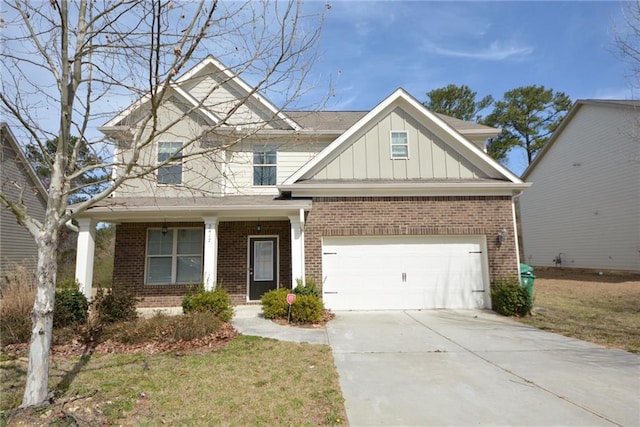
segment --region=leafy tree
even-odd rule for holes
[[[68,202],[72,204],[89,199],[94,194],[99,193],[108,176],[107,171],[102,169],[91,170],[91,166],[97,165],[101,165],[103,161],[100,156],[93,152],[92,148],[86,141],[82,140],[75,136],[71,136],[69,143],[65,145],[69,151],[68,157],[74,157],[73,149],[77,150],[76,160],[74,164],[67,165],[67,174],[71,174],[73,170],[88,169],[86,173],[77,176],[71,184],[70,188],[73,189],[73,193],[69,194]],[[34,143],[30,143],[25,146],[27,157],[33,166],[36,173],[46,188],[50,185],[52,165],[54,161],[58,144],[57,137],[46,141],[42,147]]]
[[[244,122],[236,115],[258,92],[277,93],[280,107],[285,109],[306,90],[305,80],[314,59],[323,13],[313,15],[302,11],[302,5],[294,0],[283,2],[221,2],[214,0],[183,1],[165,0],[115,0],[98,2],[90,0],[5,0],[2,5],[3,33],[2,37],[0,113],[9,125],[19,127],[47,163],[49,184],[44,221],[32,217],[21,202],[0,191],[0,204],[13,213],[19,223],[29,230],[38,247],[37,286],[33,308],[26,383],[22,407],[35,406],[47,400],[55,286],[58,269],[56,256],[61,230],[75,218],[132,180],[151,176],[173,158],[152,165],[142,161],[144,151],[152,147],[159,136],[179,132],[178,125],[196,112],[215,103],[221,110],[212,126],[183,142],[183,148],[190,151],[189,158],[218,156],[225,147],[200,143],[234,117],[236,126],[256,132],[278,119],[275,113],[260,123]],[[159,120],[159,111],[175,94],[175,78],[210,54],[220,58],[233,73],[252,83],[253,90],[229,105],[216,104],[221,84],[184,105],[166,122]],[[135,123],[122,127],[121,138],[131,156],[112,156],[118,142],[95,136],[93,131],[135,99],[142,108],[136,110]],[[82,177],[114,168],[118,171],[117,176],[106,178],[99,191],[68,209],[69,198],[85,186]],[[88,155],[113,160],[85,163],[80,160],[86,147]],[[241,143],[252,132],[233,138],[233,144]],[[55,146],[48,150],[48,140]]]
[[[466,85],[458,86],[454,84],[449,84],[448,86],[432,90],[427,93],[428,100],[422,104],[433,111],[467,121],[476,121],[480,120],[480,112],[491,105],[493,103],[493,99],[491,95],[487,95],[478,101],[476,100],[477,92],[473,91]]]
[[[529,165],[536,155],[540,151],[572,105],[570,98],[562,92],[555,92],[542,86],[532,85],[513,89],[504,93],[504,99],[495,102],[493,111],[484,119],[484,124],[502,129],[502,133],[488,141],[488,153],[497,160],[503,161],[511,149],[515,147],[520,147],[526,150]]]

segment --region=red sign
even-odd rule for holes
[[[287,296],[287,302],[290,306],[294,302],[296,298],[296,294],[290,293]]]

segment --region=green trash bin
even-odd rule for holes
[[[529,295],[532,302],[534,297],[533,289],[535,280],[535,276],[533,273],[534,269],[530,266],[525,264],[520,264],[520,270],[521,284],[527,291]]]

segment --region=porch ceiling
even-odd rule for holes
[[[300,209],[310,210],[312,202],[308,199],[279,199],[269,195],[257,195],[253,196],[230,196],[222,197],[164,198],[147,197],[125,198],[111,198],[101,201],[86,211],[80,214],[78,218],[89,218],[97,221],[108,222],[146,222],[169,221],[202,221],[207,217],[217,217],[219,221],[234,221],[259,220],[263,221],[288,219],[289,216],[298,215]]]

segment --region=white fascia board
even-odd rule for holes
[[[403,89],[399,88],[393,93],[363,117],[315,157],[304,165],[297,171],[283,182],[284,185],[291,185],[302,178],[309,178],[308,174],[312,173],[323,166],[323,161],[329,157],[331,153],[338,149],[366,125],[392,105],[398,104],[402,101],[406,103],[413,108],[416,113],[422,114],[446,132],[449,136],[457,141],[465,148],[476,156],[488,169],[496,172],[513,183],[523,183],[520,179],[490,157],[474,144],[465,138],[458,132],[429,110]]]
[[[116,133],[122,133],[123,130],[129,128],[128,126],[116,125],[119,123],[138,109],[150,101],[152,95],[148,94],[132,104],[125,110],[102,126],[97,129],[106,134],[115,132]],[[172,90],[186,101],[199,112],[214,123],[220,121],[206,109],[199,105],[198,101],[180,87],[173,83],[169,85],[169,90]]]
[[[220,72],[224,73],[227,78],[239,86],[244,91],[246,95],[250,94],[254,89],[249,85],[239,76],[219,61],[212,56],[210,55],[203,60],[182,76],[175,82],[179,84],[191,79],[203,70],[206,66],[210,65]],[[256,93],[251,96],[279,118],[284,121],[295,130],[301,130],[301,128],[298,124],[276,108],[272,103],[258,93]]]
[[[193,221],[197,222],[208,216],[216,216],[222,221],[255,219],[259,218],[263,220],[288,218],[288,216],[299,214],[300,209],[310,211],[312,204],[311,200],[298,200],[295,204],[281,205],[262,205],[258,206],[242,205],[233,205],[216,207],[170,206],[121,207],[117,208],[109,207],[94,207],[82,213],[78,218],[91,218],[98,221],[113,222],[135,222],[177,220],[184,222]]]
[[[519,178],[492,158],[477,146],[465,138],[457,131],[429,110],[417,100],[402,89],[398,89],[401,91],[402,98],[418,111],[426,116],[467,149],[477,156],[481,162],[513,183],[523,183]]]
[[[511,196],[522,191],[531,186],[530,182],[516,184],[508,182],[484,183],[450,183],[444,182],[442,183],[356,183],[306,184],[282,185],[278,187],[281,192],[291,192],[292,197],[353,196],[426,196],[436,195],[440,196],[453,195],[457,196],[492,195],[506,195]]]
[[[500,134],[502,130],[497,128],[493,128],[496,130],[480,129],[467,129],[459,130],[458,132],[463,135],[476,136],[482,136],[488,138],[494,137]]]

